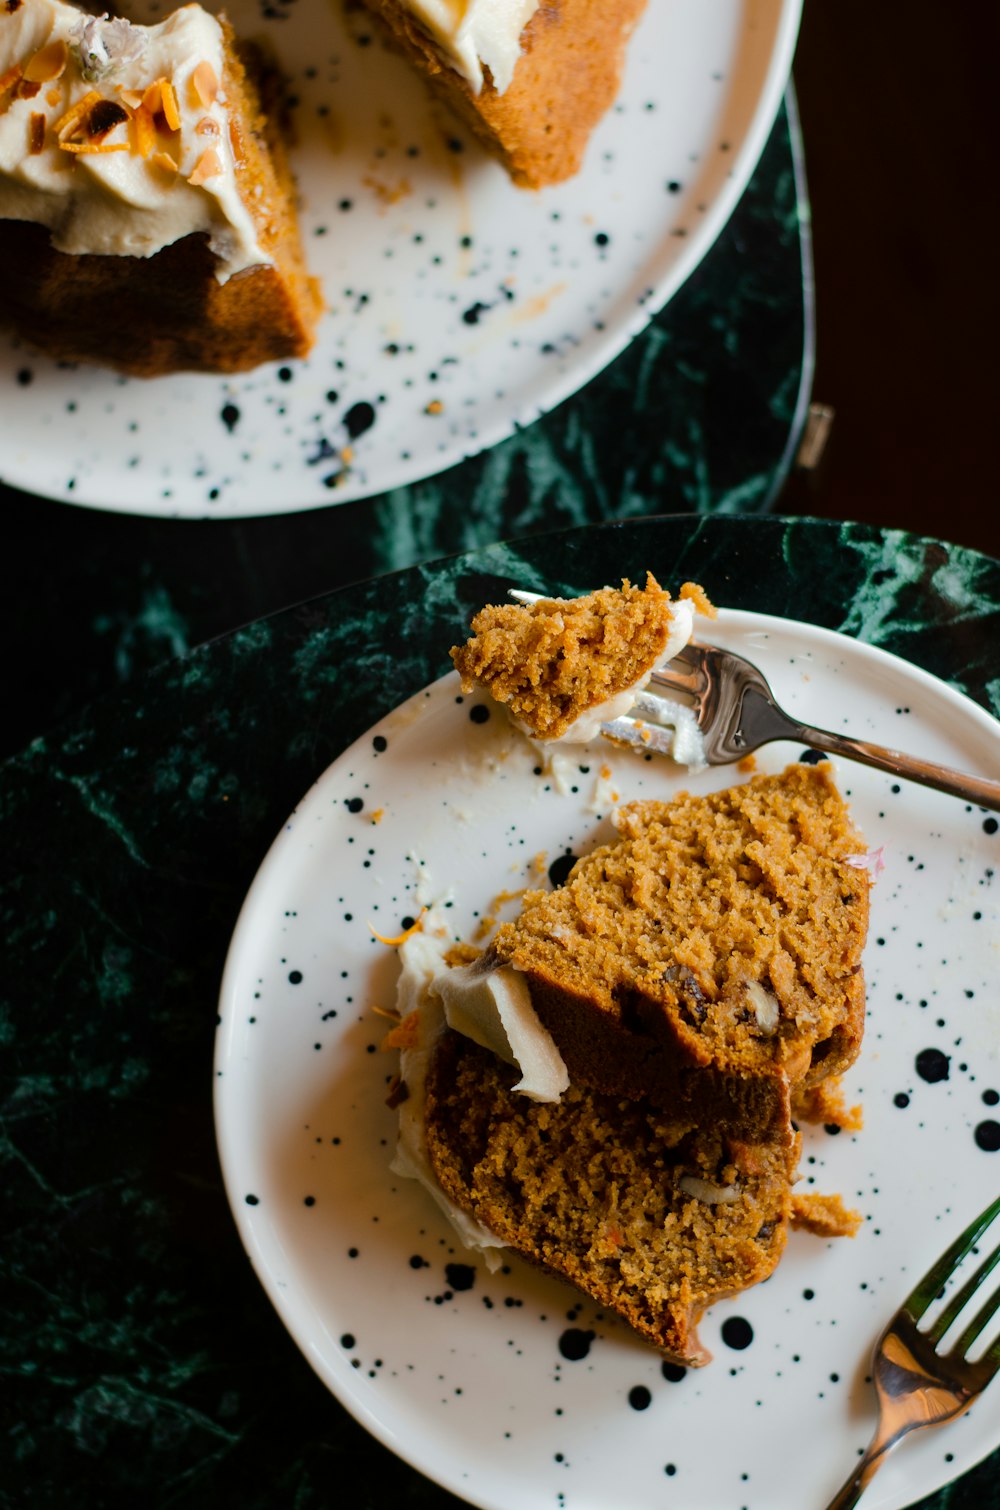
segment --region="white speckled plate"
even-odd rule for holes
[[[623,1327],[516,1259],[498,1276],[463,1251],[424,1189],[389,1172],[395,1120],[383,1101],[396,1056],[378,1049],[386,1024],[371,1008],[394,1004],[396,953],[372,934],[396,935],[429,899],[449,900],[455,935],[471,939],[499,895],[537,881],[536,856],[549,864],[608,835],[606,761],[622,798],[722,787],[738,776],[728,768],[691,777],[670,763],[603,748],[568,762],[563,783],[538,773],[533,749],[450,675],[410,699],[346,751],[310,790],[275,842],[246,899],[225,970],[217,1044],[216,1124],[227,1189],[245,1246],[274,1305],[320,1377],[369,1430],[431,1478],[486,1510],[648,1510],[679,1502],[688,1510],[798,1510],[827,1502],[874,1425],[866,1356],[881,1325],[932,1259],[1000,1186],[1000,1017],[995,990],[1000,858],[997,820],[948,797],[842,762],[837,777],[872,848],[883,847],[887,866],[875,886],[866,963],[870,1012],[863,1052],[845,1087],[864,1107],[865,1129],[857,1135],[806,1129],[802,1168],[808,1186],[842,1193],[866,1218],[857,1239],[828,1242],[798,1232],[769,1282],[710,1311],[702,1329],[715,1361],[680,1377]],[[826,631],[752,613],[723,612],[712,638],[749,652],[769,676],[781,701],[806,718],[985,775],[1000,765],[998,723],[965,698],[901,660]],[[865,1498],[872,1510],[898,1510],[970,1466],[1000,1442],[1000,1416],[994,1399],[946,1430],[907,1445],[883,1469]],[[758,755],[759,769],[779,769],[802,751],[780,744]],[[807,1444],[789,1472],[788,1442]]]
[[[802,0],[652,0],[631,45],[621,99],[593,137],[583,171],[567,185],[535,194],[518,190],[429,99],[406,63],[379,44],[365,11],[342,12],[340,0],[230,0],[226,8],[241,35],[266,35],[290,78],[306,250],[330,305],[309,361],[269,367],[235,380],[193,375],[147,381],[122,379],[107,371],[61,367],[0,337],[0,479],[44,496],[122,512],[194,518],[275,514],[365,497],[430,475],[501,440],[578,389],[625,346],[698,264],[728,218],[760,155],[786,85]],[[164,7],[136,0],[135,19],[162,14]]]
[[[246,900],[225,970],[216,1064],[216,1122],[227,1187],[238,1226],[267,1294],[326,1385],[382,1442],[455,1493],[488,1510],[646,1510],[681,1501],[685,1510],[795,1510],[826,1503],[874,1425],[866,1358],[876,1334],[915,1278],[1000,1186],[1000,1011],[995,994],[1000,848],[996,820],[949,797],[838,762],[838,782],[886,869],[875,885],[866,968],[871,1008],[866,1042],[845,1089],[865,1106],[863,1134],[805,1130],[803,1177],[818,1190],[839,1190],[866,1218],[858,1238],[828,1243],[796,1233],[772,1280],[709,1313],[701,1332],[716,1357],[703,1371],[662,1370],[658,1355],[563,1286],[515,1260],[496,1277],[461,1248],[426,1192],[389,1172],[395,1122],[383,1099],[397,1056],[378,1051],[385,1024],[372,1007],[393,1005],[396,955],[372,934],[396,935],[428,900],[449,900],[455,935],[471,939],[499,895],[538,881],[537,855],[548,864],[608,836],[606,762],[622,798],[721,787],[737,777],[731,768],[696,775],[604,747],[567,762],[560,781],[539,773],[532,747],[449,676],[405,702],[332,764],[279,834]],[[713,639],[753,655],[784,704],[811,720],[988,776],[1000,763],[1000,730],[986,712],[908,663],[825,630],[735,611],[713,624]],[[1000,1415],[994,1401],[896,1454],[865,1496],[873,1510],[896,1510],[948,1480],[1000,1443]],[[758,754],[758,768],[778,770],[802,752],[786,743]],[[788,1442],[809,1444],[789,1473]]]

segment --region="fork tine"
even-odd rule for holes
[[[941,1291],[953,1271],[1000,1213],[1000,1197],[998,1197],[966,1229],[932,1266],[917,1284],[903,1305],[914,1320],[918,1320]]]
[[[964,1329],[956,1341],[953,1350],[958,1356],[964,1356],[1000,1308],[1000,1289],[997,1289],[991,1297]],[[1000,1259],[1000,1247],[983,1268],[986,1272],[984,1278]],[[1000,1345],[1000,1337],[994,1345]]]
[[[937,1345],[957,1318],[1000,1261],[1000,1246],[987,1258],[956,1293],[927,1330],[926,1336]],[[996,1301],[1000,1304],[1000,1291]],[[984,1316],[983,1325],[988,1318]]]
[[[700,688],[701,680],[695,671],[686,672],[672,669],[670,664],[655,669],[650,678],[650,685],[668,688],[672,690],[689,694],[693,694]]]

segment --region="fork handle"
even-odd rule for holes
[[[867,1485],[868,1480],[859,1469],[855,1469],[825,1510],[850,1510],[857,1505]]]
[[[836,1495],[826,1506],[826,1510],[850,1510],[857,1505],[870,1481],[890,1450],[896,1445],[906,1431],[887,1438],[879,1431]]]
[[[984,808],[1000,812],[1000,782],[971,775],[887,748],[805,725],[797,725],[798,736],[808,745],[824,752],[844,756],[875,768],[937,789]]]

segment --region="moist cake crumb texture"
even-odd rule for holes
[[[574,599],[542,599],[530,604],[509,603],[485,606],[471,621],[472,634],[465,644],[453,647],[450,654],[467,693],[480,685],[539,739],[560,738],[582,714],[640,682],[665,655],[674,618],[674,602],[650,572],[642,588],[624,578],[620,589],[608,587]],[[681,598],[702,594],[701,590],[688,585],[681,590]]]
[[[562,1277],[623,1318],[639,1334],[669,1356],[697,1366],[709,1358],[697,1336],[697,1322],[709,1303],[758,1283],[772,1272],[786,1243],[795,1140],[776,1137],[767,1142],[746,1143],[726,1124],[702,1126],[658,1110],[645,1101],[608,1096],[573,1085],[558,1104],[527,1103],[510,1089],[518,1073],[457,1033],[447,1032],[435,1053],[427,1089],[428,1147],[435,1175],[447,1195],[527,1259]]]
[[[615,815],[621,838],[578,861],[564,886],[550,892],[527,892],[520,917],[500,928],[490,948],[491,958],[527,973],[537,1012],[564,1049],[572,1077],[601,1089],[635,1093],[647,1089],[650,1059],[664,1057],[742,1075],[784,1073],[793,1085],[812,1086],[852,1064],[860,1045],[865,1010],[861,957],[867,931],[869,882],[866,873],[844,862],[865,847],[825,765],[799,764],[704,797],[681,793],[671,802],[644,801],[627,804]]]

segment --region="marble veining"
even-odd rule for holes
[[[459,1505],[372,1440],[321,1386],[274,1314],[235,1235],[212,1141],[211,1067],[220,971],[237,913],[263,854],[313,780],[376,718],[447,668],[447,652],[476,606],[513,583],[566,593],[652,566],[665,581],[702,580],[727,605],[806,619],[902,654],[996,711],[1000,563],[934,540],[814,521],[686,516],[618,522],[534,536],[343,588],[166,662],[24,749],[0,770],[0,820],[5,860],[0,896],[9,949],[0,1000],[0,1147],[3,1217],[4,1495],[11,1504],[64,1505],[68,1485],[79,1506],[301,1506],[329,1505],[332,1484],[361,1480],[374,1507]],[[924,1510],[979,1510],[996,1503],[997,1455],[925,1503]],[[946,1094],[952,1083],[927,1059],[900,1096]],[[665,1387],[637,1377],[652,1396],[647,1417],[640,1397],[625,1407],[650,1420]],[[975,867],[986,863],[996,827],[977,840]],[[444,1293],[444,1270],[428,1277],[428,1293]],[[360,1337],[353,1356],[377,1370]],[[978,1157],[996,1158],[986,1134]],[[926,1048],[954,1053],[929,1035]]]

